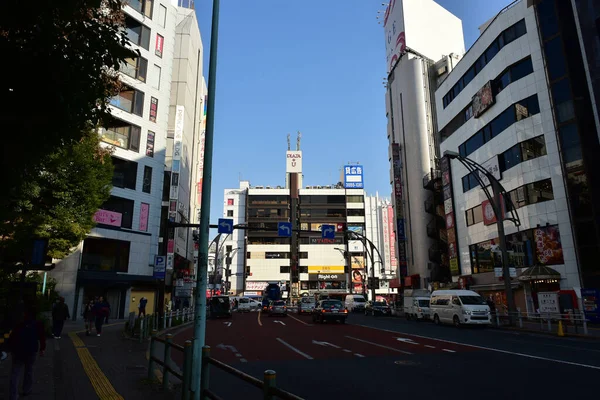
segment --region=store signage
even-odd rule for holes
[[[150,207],[148,203],[141,203],[140,209],[139,230],[144,232],[148,230],[149,206]]]
[[[155,53],[157,56],[162,58],[164,46],[164,37],[159,34],[156,35],[155,49]]]
[[[387,72],[390,72],[406,49],[405,33],[403,9],[403,4],[402,0],[390,0],[390,1],[384,15],[384,26],[387,68]]]
[[[502,180],[502,176],[499,165],[498,156],[496,155],[487,161],[481,164],[482,167],[489,172],[492,176],[498,180]],[[491,184],[487,176],[482,172],[478,171],[479,176],[484,185],[487,186]]]
[[[286,151],[286,173],[302,173],[302,151]]]
[[[337,237],[333,239],[329,239],[313,237],[309,239],[309,243],[314,245],[317,244],[321,245],[322,244],[334,244],[338,245],[339,244],[343,244],[343,239],[338,237]]]
[[[122,214],[114,211],[105,210],[99,209],[94,215],[93,220],[97,223],[107,225],[120,227],[122,222]]]
[[[345,280],[345,274],[325,274],[321,273],[323,274],[309,274],[309,281],[338,281]]]
[[[492,82],[488,81],[472,98],[472,104],[473,114],[475,118],[478,118],[494,104],[495,100],[492,89]]]
[[[308,272],[312,274],[325,273],[344,273],[346,267],[342,266],[308,266]]]
[[[363,172],[363,165],[344,165],[344,187],[347,189],[364,189]]]
[[[441,160],[440,164],[444,186],[443,187],[444,199],[445,217],[448,249],[447,256],[449,260],[448,266],[452,276],[460,276],[460,267],[458,257],[458,244],[456,241],[456,225],[455,214],[453,211],[453,192],[451,174],[451,162],[449,157],[445,156]]]

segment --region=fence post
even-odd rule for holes
[[[166,338],[164,345],[164,356],[163,363],[164,361],[163,376],[163,390],[167,391],[169,387],[169,366],[171,358],[171,347],[173,335],[167,333]]]
[[[172,325],[172,320],[173,312],[172,310],[169,314],[168,327],[170,328]]]
[[[144,328],[144,318],[146,317],[140,317],[139,319],[138,317],[139,323],[139,342],[141,343],[143,342]]]
[[[192,361],[193,356],[192,351],[192,342],[188,339],[184,344],[184,356],[183,373],[182,396],[182,400],[190,400],[191,377]]]
[[[152,357],[154,356],[154,351],[155,339],[157,332],[156,330],[153,330],[151,335],[149,351],[149,355],[148,374],[148,379],[151,380],[153,379],[154,369],[154,362]]]
[[[584,312],[582,311],[580,312],[582,319],[583,331],[584,335],[588,335],[588,330],[586,317]]]
[[[548,316],[547,322],[548,330],[550,333],[552,330],[551,325],[551,321],[549,313]]]
[[[520,310],[518,310],[518,315],[519,327],[522,328],[523,328],[523,324],[522,315]]]
[[[200,394],[200,399],[206,399],[205,395],[205,391],[209,389],[210,367],[209,361],[211,349],[210,346],[203,346],[202,349],[201,369]]]
[[[541,313],[538,313],[540,322],[540,331],[543,331],[543,319]]]
[[[275,398],[271,393],[271,388],[276,388],[276,372],[272,370],[264,370],[263,387],[263,400],[271,400]]]
[[[497,327],[500,327],[500,317],[498,312],[496,312],[496,319]]]

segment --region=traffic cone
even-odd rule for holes
[[[560,337],[564,337],[565,335],[563,330],[562,321],[559,320],[558,327],[558,336]]]

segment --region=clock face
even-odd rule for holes
[[[495,216],[495,214],[492,205],[491,207],[491,203],[487,203],[484,210],[484,214],[487,220],[492,220]]]

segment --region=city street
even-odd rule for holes
[[[361,314],[352,314],[345,325],[337,323],[313,324],[310,316],[270,317],[261,313],[235,314],[232,319],[209,320],[207,327],[207,344],[211,346],[212,356],[261,379],[264,370],[273,368],[277,373],[277,385],[306,399],[351,398],[405,394],[417,398],[427,399],[442,393],[446,399],[464,398],[466,393],[479,393],[487,398],[505,399],[509,397],[522,398],[533,396],[551,398],[593,393],[600,370],[600,341],[587,341],[488,329],[456,328],[449,326],[438,326],[425,322],[420,323],[389,317],[367,317]],[[243,394],[248,398],[259,398],[262,393],[248,385],[213,369],[210,388],[224,398],[233,398]],[[175,336],[180,344],[193,335],[191,328]],[[182,362],[174,355],[175,362]]]

